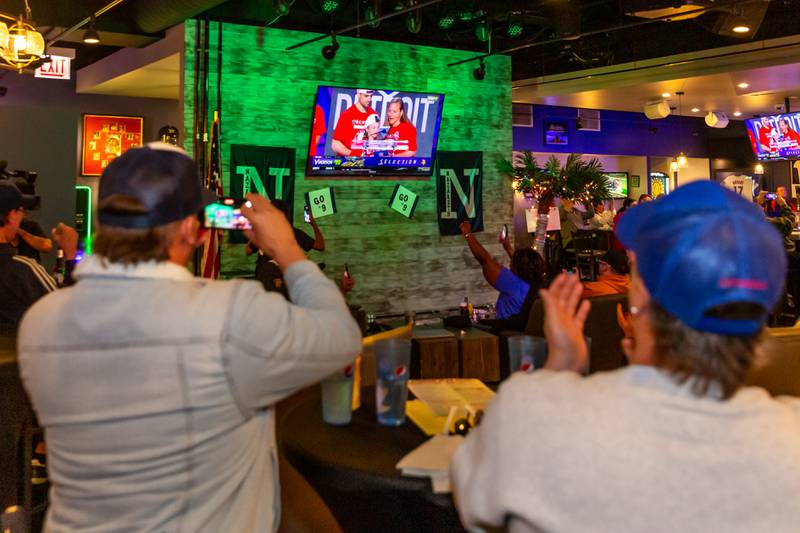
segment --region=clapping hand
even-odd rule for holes
[[[543,301],[545,313],[544,331],[548,344],[548,358],[545,368],[556,370],[571,370],[579,372],[585,368],[588,362],[588,351],[584,337],[583,330],[585,321],[590,309],[590,303],[587,299],[581,302],[583,287],[576,275],[561,273],[552,283],[549,288],[540,290],[540,295]]]
[[[469,221],[468,220],[464,220],[459,224],[459,228],[461,232],[465,236],[471,232],[471,225]]]

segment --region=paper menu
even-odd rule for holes
[[[494,397],[494,392],[478,379],[425,379],[421,380],[410,380],[408,386],[410,391],[430,409],[435,416],[448,416],[451,406],[458,406],[465,407],[474,414],[477,410],[484,410],[489,401]]]

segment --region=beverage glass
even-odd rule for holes
[[[398,426],[405,422],[405,413],[411,349],[411,341],[403,339],[391,339],[374,343],[374,348],[376,363],[376,409],[378,422],[383,425]]]
[[[526,335],[515,335],[508,338],[509,370],[509,374],[519,371],[530,373],[535,370],[543,367],[547,358],[547,342],[545,338]]]
[[[327,423],[333,425],[346,425],[350,423],[352,416],[353,381],[354,369],[353,365],[349,365],[344,369],[338,371],[321,382],[322,414],[323,420]]]

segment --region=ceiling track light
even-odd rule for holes
[[[486,72],[486,68],[484,60],[480,58],[480,66],[473,71],[473,75],[474,79],[480,81],[485,79]]]
[[[364,20],[368,23],[369,27],[373,28],[377,28],[380,24],[379,18],[380,18],[382,13],[380,0],[368,0],[368,4],[366,6],[364,10]]]
[[[326,60],[330,61],[334,59],[339,48],[340,47],[337,41],[336,36],[331,36],[331,44],[323,47],[321,51],[322,55]]]
[[[288,15],[295,1],[296,0],[273,0],[273,4],[275,12],[278,17],[284,17]]]
[[[417,10],[410,12],[406,15],[406,26],[408,31],[413,34],[417,34],[421,31],[422,23],[422,19],[421,10],[417,8]],[[410,0],[409,7],[415,6],[419,3],[418,0]]]
[[[487,17],[484,16],[482,19],[476,22],[474,30],[477,40],[481,42],[486,42],[489,40],[491,32],[490,22]]]
[[[513,39],[521,37],[524,33],[524,24],[523,13],[513,12],[508,15],[506,27],[506,33],[508,37]]]
[[[100,43],[100,38],[98,33],[95,28],[96,19],[92,15],[85,31],[82,39],[83,43],[88,44],[96,44]]]
[[[321,9],[323,13],[327,14],[331,14],[336,11],[340,7],[341,3],[339,0],[320,0],[319,4]]]

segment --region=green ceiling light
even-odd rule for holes
[[[438,24],[439,29],[444,30],[448,30],[452,29],[455,25],[455,17],[451,14],[446,14],[439,19]]]
[[[322,8],[323,13],[329,14],[334,12],[339,8],[341,4],[339,0],[322,0],[320,4],[321,10]]]
[[[507,36],[511,38],[517,38],[523,35],[524,31],[524,26],[522,18],[519,14],[515,13],[511,13],[508,18],[506,29]]]
[[[488,41],[490,36],[490,29],[488,20],[485,17],[476,23],[474,31],[476,37],[479,41],[484,42]]]

